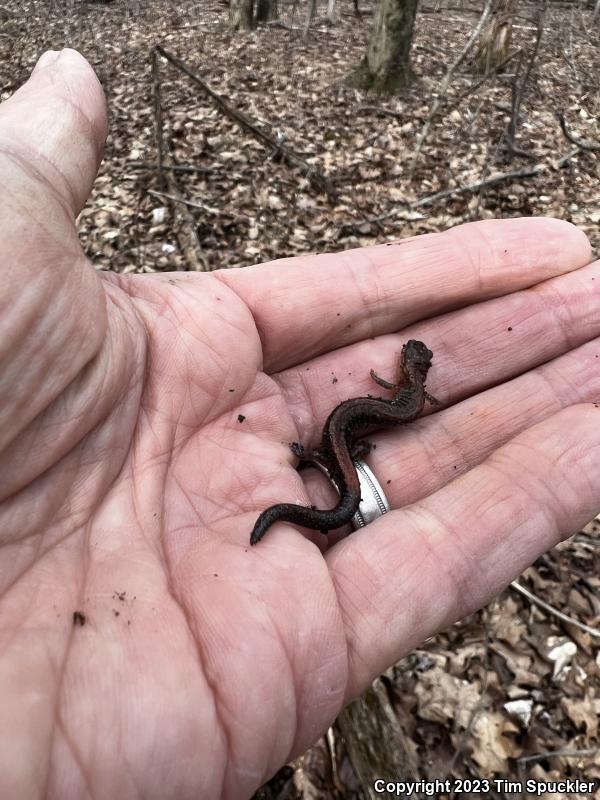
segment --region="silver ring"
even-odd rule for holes
[[[359,481],[361,500],[357,511],[350,522],[354,530],[363,527],[391,510],[390,506],[384,491],[371,469],[362,459],[353,460]],[[316,467],[326,475],[340,494],[340,488],[325,466],[319,463],[311,462],[311,465]]]
[[[361,501],[358,509],[352,520],[352,525],[355,530],[366,525],[391,510],[389,503],[383,489],[369,466],[363,460],[353,460],[359,480],[361,497]]]

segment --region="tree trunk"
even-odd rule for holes
[[[327,11],[327,19],[330,24],[335,24],[335,0],[328,0]]]
[[[350,84],[360,88],[372,89],[379,93],[393,93],[411,84],[414,76],[410,66],[410,51],[412,43],[414,23],[417,7],[417,0],[380,0],[366,56],[359,68],[349,79]]]
[[[230,4],[229,19],[229,23],[232,30],[251,30],[253,21],[253,8],[254,0],[231,0]]]
[[[257,4],[256,17],[256,22],[270,22],[278,19],[278,4],[277,0],[258,0]]]
[[[390,697],[388,677],[380,677],[361,696],[342,711],[334,726],[342,735],[350,761],[362,788],[362,796],[367,800],[378,800],[382,795],[374,791],[377,777],[400,774],[404,778],[414,782],[419,779],[417,749],[408,732],[411,723],[410,714],[401,706],[395,707]],[[415,796],[422,798],[424,794],[420,792]],[[407,793],[403,792],[400,796],[407,798]],[[385,797],[393,796],[385,792]]]
[[[303,35],[303,39],[307,37],[309,29],[316,13],[317,0],[309,0],[309,2]]]
[[[477,70],[482,74],[487,74],[497,69],[500,64],[506,59],[511,42],[513,19],[516,10],[517,0],[498,0],[489,24],[482,33],[477,52],[474,59]]]

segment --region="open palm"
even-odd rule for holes
[[[475,223],[441,234],[335,255],[305,257],[221,273],[124,276],[96,273],[81,253],[73,220],[87,198],[100,159],[106,124],[102,92],[87,62],[72,51],[45,55],[29,82],[0,110],[0,224],[2,285],[0,335],[0,796],[14,798],[244,798],[291,756],[308,747],[372,678],[428,635],[483,604],[538,555],[594,515],[600,504],[600,410],[593,406],[600,378],[600,272],[583,234],[555,219]],[[298,476],[288,442],[314,443],[330,409],[347,397],[375,392],[369,368],[390,379],[401,344],[411,337],[422,339],[435,353],[428,386],[445,407],[405,428],[373,435],[377,447],[369,459],[396,510],[327,549],[326,537],[279,523],[252,549],[248,537],[258,512],[278,500],[330,506],[335,500],[322,476]]]

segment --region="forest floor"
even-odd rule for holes
[[[596,247],[600,242],[599,151],[585,145],[598,142],[600,51],[590,9],[573,6],[548,9],[535,63],[524,89],[512,155],[506,147],[513,98],[519,93],[536,40],[535,8],[523,4],[512,35],[511,58],[504,71],[481,82],[468,57],[459,64],[444,91],[444,76],[463,48],[481,13],[480,6],[420,6],[412,55],[415,85],[399,96],[379,98],[348,87],[344,79],[362,60],[372,20],[372,1],[361,0],[364,18],[356,20],[351,0],[338,0],[338,24],[328,26],[321,10],[305,40],[302,35],[305,10],[279,0],[285,27],[270,26],[239,35],[227,31],[227,7],[215,0],[141,3],[119,0],[108,5],[25,0],[0,9],[0,98],[8,98],[25,79],[43,49],[70,46],[82,52],[95,68],[107,95],[110,127],[105,156],[92,196],[78,219],[82,246],[97,268],[122,272],[229,268],[309,252],[342,250],[439,230],[474,219],[540,215],[567,218],[586,232]],[[599,633],[584,630],[540,607],[536,597],[591,627],[600,624],[600,562],[596,523],[543,557],[519,578],[534,599],[511,587],[486,608],[430,640],[388,672],[382,683],[394,732],[403,743],[403,761],[395,773],[420,778],[600,779],[600,678]],[[369,798],[339,725],[295,764],[284,769],[256,795],[262,798]],[[160,57],[157,83],[153,83],[152,54],[156,44],[178,57],[230,106],[241,112],[276,144],[268,145],[232,120],[202,86]],[[160,85],[164,171],[159,173],[154,85]],[[488,797],[520,797],[525,795],[497,788]],[[291,165],[280,156],[287,147],[302,161]],[[557,114],[563,115],[574,144],[562,130]],[[462,797],[482,797],[476,791],[463,791]]]

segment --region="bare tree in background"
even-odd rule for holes
[[[229,21],[230,27],[234,30],[251,30],[253,22],[253,12],[254,0],[230,0]]]
[[[366,56],[359,68],[349,77],[349,83],[360,88],[372,89],[380,93],[392,93],[409,85],[413,79],[413,73],[410,66],[410,52],[412,44],[414,24],[417,7],[417,0],[380,0],[376,13]]]
[[[517,0],[497,0],[489,24],[483,31],[474,60],[479,72],[486,74],[497,69],[501,63],[505,61],[511,44],[513,20],[517,5]]]
[[[309,0],[308,5],[307,13],[303,35],[305,39],[308,34],[309,29],[313,21],[315,14],[316,14],[317,0]]]
[[[278,19],[278,0],[257,0],[256,17],[256,22],[270,22]]]

